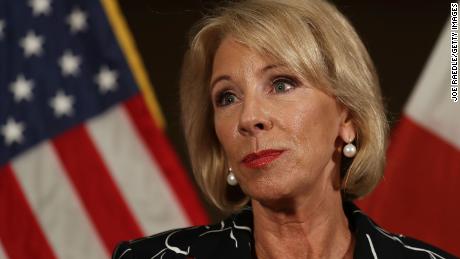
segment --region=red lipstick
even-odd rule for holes
[[[244,165],[250,168],[255,168],[253,169],[261,168],[267,165],[279,157],[284,150],[276,150],[270,149],[268,150],[263,150],[256,153],[252,153],[245,156],[242,162]]]

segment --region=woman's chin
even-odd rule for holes
[[[254,183],[243,191],[248,194],[251,199],[255,200],[261,203],[282,203],[291,200],[295,197],[294,192],[292,185],[269,182],[263,182],[259,183]]]

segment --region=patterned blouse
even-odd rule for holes
[[[176,229],[143,238],[120,243],[114,251],[112,259],[184,259],[188,258],[205,259],[249,259],[256,258],[254,253],[253,222],[252,207],[246,207],[240,212],[231,216],[217,224]],[[456,258],[439,249],[417,240],[407,237],[390,233],[382,229],[352,203],[345,202],[343,207],[355,238],[354,259],[364,258],[368,259],[387,258],[391,259],[406,258],[425,258],[429,259]]]

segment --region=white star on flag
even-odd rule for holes
[[[49,0],[31,0],[29,1],[29,5],[32,9],[32,11],[34,16],[38,16],[42,14],[45,15],[49,15],[51,12],[51,1]]]
[[[54,110],[54,112],[55,116],[59,118],[65,115],[70,116],[73,114],[73,106],[74,100],[73,96],[67,95],[66,96],[64,92],[60,90],[55,94],[57,95],[50,100],[50,105]]]
[[[75,7],[67,18],[67,22],[70,26],[70,29],[72,33],[76,33],[85,30],[87,26],[87,14],[77,7]]]
[[[32,80],[28,80],[23,76],[25,75],[20,74],[14,82],[10,84],[10,89],[14,96],[14,100],[17,102],[24,100],[30,101],[32,98],[32,89],[34,84]]]
[[[16,122],[13,118],[9,117],[7,121],[1,128],[1,133],[4,137],[5,144],[9,146],[10,145],[16,142],[16,143],[20,144],[23,140],[24,123]]]
[[[70,76],[68,75],[76,76],[79,72],[79,67],[81,63],[81,59],[79,56],[72,54],[71,50],[66,50],[63,55],[59,58],[58,62],[61,68],[62,75],[65,76]]]
[[[5,22],[4,20],[0,20],[0,39],[2,39],[4,35]]]
[[[43,36],[37,36],[34,31],[29,31],[25,37],[21,39],[20,44],[23,48],[24,50],[24,54],[27,58],[33,55],[40,56],[43,50],[42,47],[44,40]]]
[[[110,70],[108,67],[105,66],[101,67],[100,72],[96,75],[95,80],[99,87],[100,92],[104,94],[110,91],[114,91],[116,88],[117,84],[116,79],[117,81],[118,73],[114,70]]]

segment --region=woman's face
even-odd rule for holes
[[[295,197],[313,192],[321,192],[334,187],[339,179],[340,150],[344,140],[353,139],[355,135],[346,110],[332,97],[319,90],[300,78],[287,67],[265,56],[262,56],[227,36],[217,50],[214,59],[211,80],[211,94],[214,110],[214,125],[217,136],[225,152],[228,165],[232,168],[241,188],[249,197],[261,201],[268,201]]]

